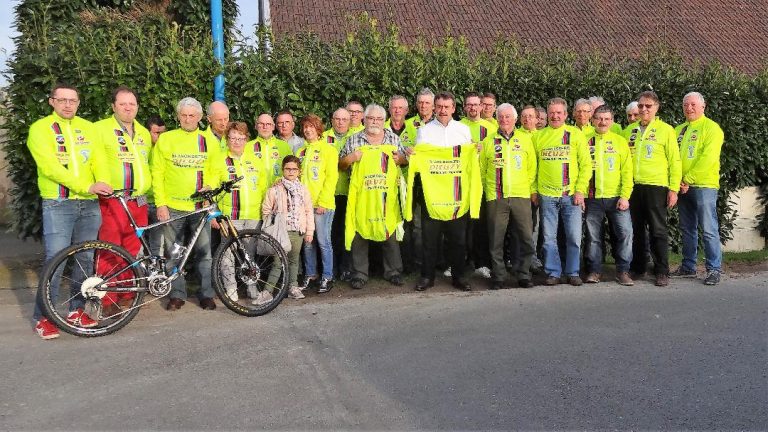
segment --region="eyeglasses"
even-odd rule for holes
[[[247,139],[243,137],[239,138],[233,138],[229,137],[228,136],[227,141],[232,143],[245,142],[247,141]]]
[[[368,116],[367,115],[366,120],[379,122],[383,122],[385,119],[382,117],[374,117]]]
[[[646,109],[650,109],[655,106],[655,103],[647,104],[639,104],[638,102],[638,108],[641,109],[645,108]]]
[[[363,110],[349,110],[350,113],[355,114],[362,114],[363,112]]]
[[[80,102],[79,101],[78,99],[60,98],[50,98],[52,99],[57,103],[65,105],[74,105]]]

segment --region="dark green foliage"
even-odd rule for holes
[[[238,45],[225,66],[231,119],[252,122],[256,114],[290,108],[298,116],[313,111],[328,120],[332,111],[351,99],[385,105],[391,94],[405,94],[413,104],[414,96],[423,86],[455,92],[460,103],[466,91],[491,91],[499,95],[499,102],[510,102],[519,108],[526,104],[545,105],[548,99],[558,95],[572,102],[577,98],[600,94],[616,109],[618,119],[624,119],[624,106],[642,90],[653,89],[661,97],[660,117],[672,125],[682,123],[681,98],[687,91],[698,90],[707,98],[707,114],[721,125],[725,132],[719,205],[722,239],[729,239],[734,213],[725,197],[742,186],[767,184],[768,152],[766,126],[768,99],[768,69],[756,77],[747,77],[715,64],[690,67],[678,55],[658,46],[649,46],[644,57],[634,60],[596,55],[582,56],[562,51],[535,51],[522,48],[513,41],[500,41],[494,49],[483,53],[471,53],[465,40],[426,41],[407,48],[399,43],[396,28],[379,31],[374,21],[365,16],[351,22],[347,40],[328,44],[311,35],[274,40],[265,29],[256,34],[260,42],[273,44],[271,54],[251,45]],[[12,175],[17,185],[14,203],[18,220],[16,227],[23,236],[39,234],[39,212],[33,165],[23,145],[29,123],[50,111],[44,101],[47,89],[55,78],[72,80],[84,89],[84,102],[79,112],[92,121],[109,113],[107,99],[110,88],[119,83],[135,86],[142,96],[141,118],[157,111],[170,121],[174,102],[181,96],[191,95],[208,102],[212,91],[211,79],[216,72],[207,38],[170,25],[160,12],[135,20],[104,21],[90,29],[74,25],[71,36],[55,36],[40,22],[28,36],[22,36],[12,68],[14,76],[11,86],[10,141],[6,144],[13,169]],[[675,249],[680,242],[676,226],[677,213],[672,211],[671,222]],[[134,61],[125,64],[113,61],[128,53]],[[52,41],[69,44],[66,50],[53,49]],[[97,48],[88,48],[95,40]]]

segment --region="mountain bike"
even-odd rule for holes
[[[132,190],[128,189],[117,190],[107,197],[119,200],[141,244],[141,252],[136,257],[119,245],[99,240],[82,242],[63,249],[45,266],[38,288],[41,295],[46,316],[62,330],[73,335],[89,337],[111,334],[128,324],[138,313],[141,307],[167,296],[171,291],[173,281],[184,276],[183,269],[201,232],[210,221],[217,220],[223,240],[213,257],[212,272],[213,288],[224,305],[236,313],[250,317],[263,315],[275,309],[288,293],[288,260],[285,252],[277,240],[260,230],[237,230],[228,217],[219,211],[217,202],[223,192],[232,192],[241,177],[223,183],[216,189],[197,192],[190,197],[198,202],[200,208],[171,219],[139,227],[128,208]],[[185,245],[174,244],[169,254],[152,254],[146,238],[147,231],[195,214],[200,214],[200,219]],[[66,320],[69,312],[81,307],[95,322],[82,323],[80,319]],[[273,297],[271,301],[260,304],[251,304],[263,289],[269,289]],[[105,302],[107,292],[121,300]],[[69,294],[59,300],[59,292]],[[273,280],[268,280],[271,271]]]

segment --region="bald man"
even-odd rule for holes
[[[220,101],[215,101],[207,106],[206,114],[209,126],[206,132],[220,144],[220,149],[225,153],[227,148],[226,137],[226,131],[230,118],[229,110],[226,104]]]

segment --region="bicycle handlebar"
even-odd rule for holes
[[[240,176],[235,179],[220,183],[222,185],[215,189],[195,192],[190,197],[191,199],[200,200],[209,200],[223,192],[230,192],[233,186],[245,177]]]

